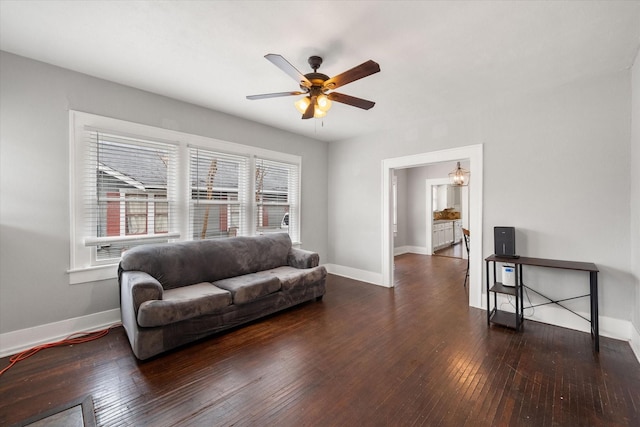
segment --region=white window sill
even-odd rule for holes
[[[117,278],[117,273],[118,263],[112,264],[68,270],[69,278],[69,284],[78,284],[92,282]]]

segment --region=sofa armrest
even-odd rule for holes
[[[126,271],[121,274],[120,280],[121,282],[121,292],[129,297],[133,305],[134,311],[137,315],[138,309],[143,302],[151,300],[163,300],[163,288],[159,281],[147,273],[139,271]]]
[[[303,269],[317,267],[319,264],[319,254],[315,252],[300,249],[296,248],[291,248],[288,255],[288,265],[295,268]]]

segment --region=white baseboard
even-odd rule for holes
[[[73,334],[80,332],[89,332],[104,329],[121,321],[120,312],[119,308],[110,310],[47,324],[6,333],[0,335],[0,357],[4,357],[18,353],[36,346],[61,340]]]
[[[640,333],[631,323],[631,333],[630,344],[631,348],[639,362],[640,362]]]
[[[423,255],[430,255],[430,253],[427,249],[426,247],[408,246],[401,246],[394,248],[394,256],[402,255],[408,253],[413,253]]]
[[[334,264],[323,264],[329,273],[352,279],[376,285],[385,287],[382,280],[382,274],[353,268]]]
[[[566,328],[590,333],[591,326],[589,322],[576,316],[569,312],[557,307],[536,307],[536,312],[534,316],[527,316],[527,309],[525,309],[525,319],[542,322]],[[631,322],[600,315],[599,318],[599,335],[625,341],[631,341],[630,330]],[[590,313],[578,313],[589,319]],[[539,309],[545,308],[544,312]]]

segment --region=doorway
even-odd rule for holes
[[[482,308],[482,206],[483,179],[483,144],[474,145],[383,160],[382,223],[383,232],[382,251],[382,285],[389,287],[393,287],[394,280],[393,275],[393,203],[393,191],[392,178],[394,169],[410,168],[451,161],[468,160],[472,174],[469,186],[469,228],[475,237],[471,240],[470,257],[469,296],[469,305]]]
[[[426,211],[425,224],[427,253],[431,255],[467,259],[468,256],[462,235],[462,228],[469,229],[469,198],[468,187],[457,187],[453,202],[446,201],[447,197],[443,197],[442,191],[450,194],[451,189],[449,178],[441,178],[425,179],[425,191]],[[445,208],[453,208],[455,217],[451,222],[439,220],[435,217]],[[446,234],[450,239],[442,239],[441,234]],[[457,162],[450,162],[452,170]]]

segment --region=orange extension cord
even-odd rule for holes
[[[68,345],[79,344],[95,340],[106,336],[110,330],[121,325],[121,323],[116,323],[105,329],[91,332],[78,332],[70,335],[65,339],[55,342],[40,345],[24,351],[13,356],[9,359],[10,363],[9,365],[0,371],[0,377],[8,370],[18,362],[26,359],[34,355],[41,350],[58,346],[63,346]]]

